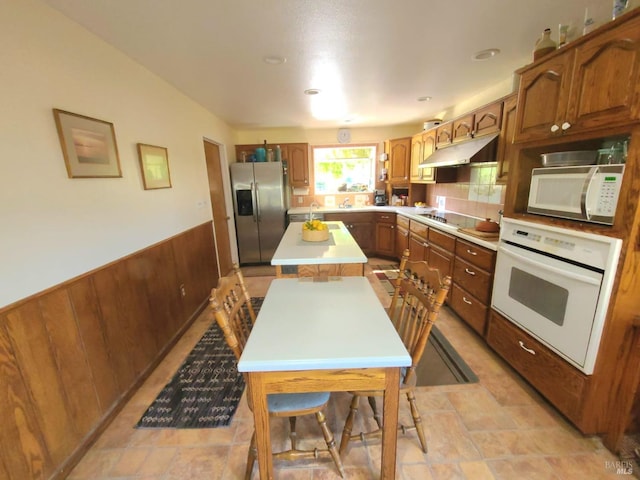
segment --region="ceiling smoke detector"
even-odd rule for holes
[[[266,64],[273,65],[278,65],[286,63],[286,58],[282,56],[277,56],[273,55],[275,56],[267,56],[263,58],[263,60]]]

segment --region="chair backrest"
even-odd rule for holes
[[[393,323],[412,359],[412,365],[405,376],[404,383],[408,382],[414,374],[415,368],[423,355],[430,332],[439,315],[441,307],[445,300],[451,285],[451,276],[442,277],[438,269],[430,267],[426,261],[409,261],[409,251],[405,250],[400,264],[398,276],[395,283],[394,294],[388,312]]]
[[[219,279],[217,288],[212,289],[210,303],[214,316],[224,335],[227,343],[239,360],[256,318],[251,302],[251,298],[245,286],[243,276],[238,265],[234,264],[232,271],[226,276]]]

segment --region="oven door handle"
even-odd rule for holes
[[[530,266],[543,269],[564,277],[592,285],[597,286],[601,285],[601,281],[593,278],[558,268],[543,263],[539,261],[535,261],[502,247],[498,251],[504,254]]]

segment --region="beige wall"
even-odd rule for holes
[[[268,144],[289,143],[308,143],[315,146],[337,144],[337,134],[338,128],[316,129],[286,128],[264,129],[242,130],[237,131],[235,138],[237,144],[260,144],[266,140]],[[385,139],[400,138],[414,135],[422,130],[422,124],[407,124],[395,126],[362,128],[354,127],[347,127],[351,132],[351,143],[382,143]]]
[[[212,219],[203,146],[204,136],[233,150],[233,132],[226,124],[147,70],[43,3],[31,0],[3,0],[0,5],[0,63],[2,67],[0,97],[0,229],[0,307],[59,283]],[[123,178],[68,179],[52,112],[54,107],[114,123]],[[143,189],[136,148],[138,142],[167,147],[173,188],[147,191]]]

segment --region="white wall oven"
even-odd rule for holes
[[[506,318],[520,327],[586,374],[592,374],[603,329],[621,248],[622,241],[614,238],[505,218],[503,222],[497,256],[492,299],[492,307]],[[519,346],[531,354],[534,362],[535,350],[521,341]]]

